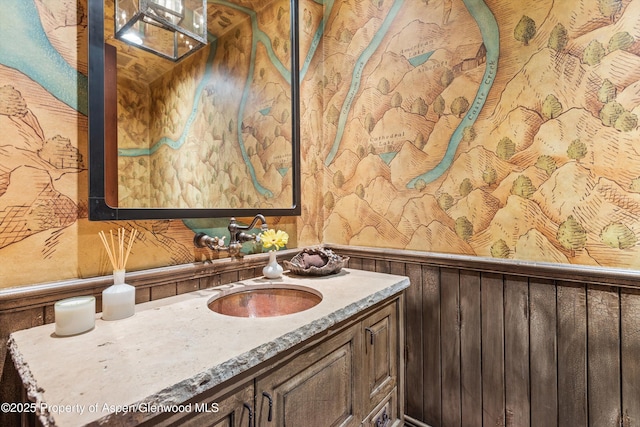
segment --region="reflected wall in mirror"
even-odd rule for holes
[[[260,2],[245,0],[208,0],[208,45],[176,63],[114,39],[113,0],[90,2],[90,107],[105,109],[97,114],[90,113],[90,201],[93,219],[181,218],[249,215],[259,212],[269,215],[295,215],[300,213],[299,174],[298,74],[290,71],[298,69],[297,6],[296,0],[275,0]],[[95,116],[106,117],[102,129],[95,122]],[[104,84],[92,74],[103,69]],[[97,38],[96,32],[103,33],[102,44]]]

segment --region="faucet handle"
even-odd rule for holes
[[[194,238],[194,245],[197,247],[207,247],[213,250],[225,250],[224,244],[224,240],[226,236],[219,237],[215,236],[209,236],[204,233],[197,233]]]

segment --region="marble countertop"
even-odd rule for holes
[[[283,352],[346,319],[400,292],[410,285],[407,277],[344,268],[339,274],[323,277],[284,276],[279,279],[256,278],[137,305],[134,317],[116,321],[104,321],[96,314],[96,328],[83,334],[69,337],[57,337],[54,332],[55,324],[50,324],[16,332],[10,335],[9,348],[13,360],[44,425],[71,426],[108,423],[131,424],[159,415],[153,406],[177,404],[186,401]],[[298,313],[270,318],[243,318],[221,315],[208,309],[207,302],[219,293],[234,287],[270,284],[307,286],[320,292],[324,296],[319,305]],[[134,404],[143,409],[133,413]]]

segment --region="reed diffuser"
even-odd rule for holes
[[[113,268],[113,276],[114,284],[106,289],[102,293],[102,316],[103,320],[117,320],[126,318],[132,316],[135,312],[135,288],[125,283],[125,270],[127,261],[137,233],[137,229],[132,229],[127,243],[125,228],[120,228],[117,232],[116,240],[112,231],[109,232],[110,238],[108,241],[103,230],[98,233],[105,248],[108,256]]]

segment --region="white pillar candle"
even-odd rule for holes
[[[132,316],[135,312],[135,287],[124,283],[124,270],[114,270],[114,284],[106,289],[102,293],[102,316],[103,320],[117,320],[126,318]]]
[[[54,304],[55,324],[55,334],[59,336],[66,336],[73,335],[85,332],[94,328],[95,324],[95,297],[91,296],[82,296],[78,297],[74,297],[58,301]]]

